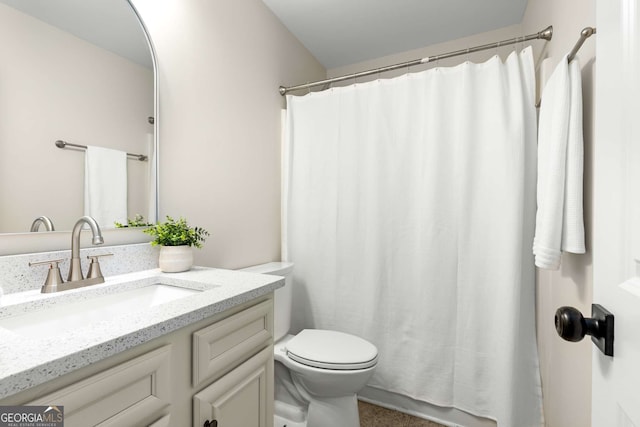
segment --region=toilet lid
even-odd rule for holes
[[[309,329],[304,329],[287,343],[287,354],[289,358],[303,364],[314,367],[327,369],[344,370],[366,369],[376,364],[378,355],[377,348],[369,342],[359,337],[336,331]]]

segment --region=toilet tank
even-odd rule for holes
[[[293,263],[289,262],[272,262],[240,269],[242,271],[280,276],[285,277],[285,286],[280,288],[275,291],[274,302],[274,342],[276,342],[290,331],[291,323],[292,297],[292,275]]]

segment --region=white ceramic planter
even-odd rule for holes
[[[188,271],[193,264],[193,260],[194,260],[192,247],[188,246],[161,246],[159,257],[159,267],[161,271],[170,273]]]

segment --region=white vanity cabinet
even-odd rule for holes
[[[268,295],[237,306],[76,371],[4,399],[0,400],[0,405],[64,405],[65,427],[113,426],[124,427],[169,427],[202,426],[208,421],[218,420],[218,427],[273,427],[273,295]]]

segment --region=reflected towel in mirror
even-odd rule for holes
[[[115,221],[127,224],[127,161],[126,152],[102,147],[88,146],[85,157],[85,214],[93,217],[102,228],[113,228]]]

